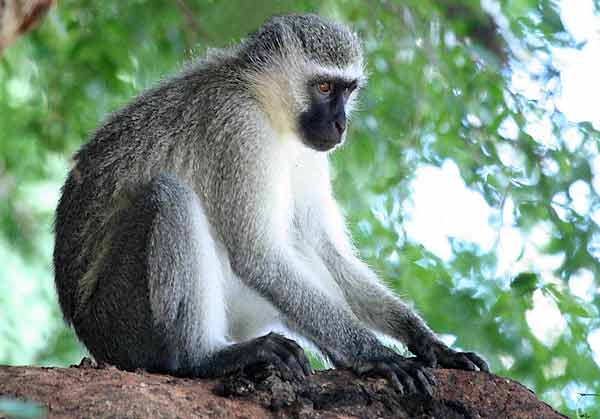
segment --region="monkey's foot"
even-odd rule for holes
[[[229,350],[235,352],[235,358],[234,363],[237,363],[238,369],[242,371],[249,376],[260,376],[262,371],[266,370],[267,366],[271,366],[278,371],[281,376],[284,380],[290,380],[301,381],[311,374],[311,369],[309,361],[306,356],[303,349],[294,341],[276,333],[270,333],[266,335],[234,346]]]
[[[380,376],[386,378],[400,394],[423,393],[430,396],[433,395],[433,388],[435,385],[435,380],[432,374],[412,359],[403,357],[395,353],[377,360],[359,361],[353,368],[356,373],[361,376]]]

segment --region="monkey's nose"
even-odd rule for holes
[[[342,135],[346,128],[346,118],[344,114],[343,114],[336,116],[334,123],[335,126],[340,136],[341,135]]]

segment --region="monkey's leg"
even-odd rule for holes
[[[174,372],[197,362],[209,353],[225,345],[225,311],[222,288],[224,280],[204,213],[194,192],[175,177],[168,175],[161,175],[134,192],[106,225],[107,237],[104,243],[98,243],[97,257],[87,275],[95,275],[95,288],[86,304],[75,316],[74,323],[78,335],[96,359],[110,363],[126,369],[143,368],[154,371]]]
[[[78,335],[97,360],[114,364],[125,369],[141,368],[187,376],[218,376],[259,362],[277,364],[284,370],[304,373],[309,367],[301,349],[294,343],[277,335],[271,335],[235,345],[228,345],[223,270],[207,218],[195,193],[174,176],[160,175],[136,193],[129,206],[118,212],[108,240],[98,252],[99,258],[92,267],[96,273],[96,288],[84,308],[76,314],[74,324]]]

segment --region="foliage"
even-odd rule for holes
[[[414,303],[433,328],[461,347],[482,353],[490,362],[494,372],[514,378],[534,388],[545,400],[564,411],[600,415],[594,398],[578,400],[576,393],[600,393],[599,372],[588,338],[600,327],[598,291],[600,239],[600,177],[597,128],[588,121],[573,123],[556,106],[560,88],[560,71],[552,57],[557,48],[582,48],[566,32],[554,0],[509,0],[486,12],[476,0],[331,1],[158,1],[101,2],[65,0],[59,3],[39,29],[7,50],[0,60],[0,255],[4,262],[0,268],[0,363],[62,365],[78,361],[82,350],[62,323],[53,289],[51,268],[52,212],[73,152],[107,114],[128,101],[133,95],[212,46],[223,46],[257,27],[267,16],[288,11],[316,11],[352,24],[364,39],[371,82],[353,119],[349,143],[333,156],[336,190],[362,254],[394,289]],[[438,252],[411,233],[413,196],[418,192],[415,179],[430,168],[444,182],[455,167],[467,188],[483,198],[489,210],[488,226],[495,234],[489,245],[450,233],[443,243],[450,253]],[[441,192],[432,203],[441,220],[458,204],[459,212],[470,214],[471,209]],[[594,279],[588,295],[574,293],[572,284],[583,277]],[[542,306],[551,314],[539,332],[535,319]],[[587,198],[582,208],[578,199],[582,192]],[[507,234],[517,235],[518,241],[506,241]],[[526,78],[526,88],[515,82]],[[540,125],[549,133],[541,136]]]
[[[22,419],[30,418],[34,419],[46,417],[47,415],[46,409],[36,404],[13,399],[4,398],[0,398],[0,412],[3,416]]]

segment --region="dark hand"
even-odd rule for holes
[[[473,371],[482,371],[489,372],[489,367],[485,360],[473,352],[460,352],[453,350],[440,342],[433,342],[418,351],[418,360],[423,362],[423,364],[434,368],[446,368]]]
[[[268,334],[250,341],[239,344],[240,348],[240,356],[237,361],[243,369],[257,367],[264,369],[264,365],[272,365],[280,371],[284,379],[300,381],[311,374],[311,369],[310,364],[302,348],[294,341],[276,333],[272,332]]]
[[[432,395],[435,384],[435,380],[431,373],[413,359],[406,358],[382,346],[381,353],[373,356],[361,357],[354,363],[352,370],[360,376],[378,376],[386,378],[398,392],[402,394],[417,393],[423,393],[428,395]]]

